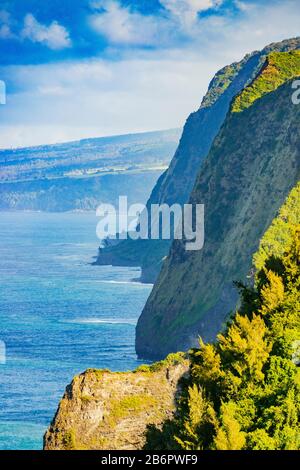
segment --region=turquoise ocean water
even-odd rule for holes
[[[0,213],[0,340],[6,344],[6,364],[0,364],[0,449],[42,449],[42,435],[53,416],[66,385],[71,381],[72,377],[88,368],[107,368],[121,371],[135,368],[138,364],[134,349],[134,338],[136,322],[152,287],[131,281],[139,276],[139,270],[134,268],[93,267],[89,264],[97,251],[98,243],[95,232],[97,220],[94,214],[56,214],[17,212],[13,213]]]

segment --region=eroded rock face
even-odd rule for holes
[[[180,393],[180,379],[188,373],[189,362],[184,354],[171,355],[165,360],[150,366],[142,366],[133,372],[119,373],[113,373],[109,371],[90,369],[73,379],[72,383],[68,386],[62,399],[55,417],[44,437],[44,450],[135,450],[143,448],[145,443],[147,426],[152,424],[158,426],[167,419],[171,418],[175,410],[176,399]]]

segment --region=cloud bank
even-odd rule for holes
[[[80,38],[76,38],[70,24],[64,23],[63,18],[57,15],[50,20],[41,19],[34,11],[24,24],[24,14],[21,18],[23,41],[52,54],[69,54],[87,43],[87,30],[98,49],[82,57],[82,51],[73,57],[61,57],[40,63],[0,66],[0,79],[6,80],[8,93],[6,106],[0,106],[0,144],[2,148],[73,140],[81,138],[169,128],[182,126],[190,112],[197,109],[212,77],[216,71],[225,65],[241,59],[246,53],[259,49],[272,42],[299,35],[300,14],[297,0],[254,2],[236,0],[228,11],[228,2],[208,0],[160,0],[160,10],[145,13],[135,7],[141,0],[133,5],[110,0],[89,2],[89,7],[82,19]],[[9,34],[16,34],[15,24],[11,16],[0,13],[0,31],[4,24],[9,28]]]

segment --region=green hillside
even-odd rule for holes
[[[298,183],[296,187],[290,193],[285,203],[280,210],[278,215],[274,220],[260,242],[259,249],[254,256],[254,265],[257,270],[261,270],[265,264],[267,259],[273,256],[278,257],[282,257],[286,248],[291,245],[294,233],[294,229],[300,222],[300,183]]]
[[[266,94],[276,90],[279,86],[283,85],[286,81],[300,76],[300,51],[292,51],[288,53],[272,52],[267,57],[266,63],[258,77],[237,96],[234,101],[232,107],[232,112],[240,112],[248,108],[257,100]]]
[[[260,239],[290,191],[300,179],[300,133],[299,128],[300,106],[291,105],[291,80],[287,82],[274,91],[264,95],[242,113],[229,113],[223,127],[201,169],[191,196],[191,202],[205,204],[205,247],[199,252],[187,252],[183,242],[175,241],[137,325],[136,346],[139,357],[161,358],[170,352],[187,349],[196,344],[198,333],[207,340],[214,339],[238,300],[232,281],[246,280],[251,274],[251,256],[256,251]],[[291,70],[295,70],[293,55],[282,53],[283,62],[291,61]]]
[[[165,203],[171,205],[175,203],[183,204],[187,202],[193,189],[198,173],[210,150],[213,142],[224,122],[233,98],[239,94],[246,86],[250,84],[264,65],[268,55],[273,52],[286,52],[300,48],[300,38],[295,38],[271,44],[262,50],[246,55],[244,59],[223,68],[214,76],[199,109],[188,117],[178,148],[167,171],[163,173],[157,182],[148,201],[148,205]],[[126,240],[115,246],[110,246],[99,252],[97,264],[106,264],[134,266],[142,266],[141,280],[145,282],[154,282],[161,270],[163,258],[169,253],[171,241],[165,240],[135,240]]]

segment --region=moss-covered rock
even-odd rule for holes
[[[73,379],[72,383],[68,386],[60,404],[56,415],[44,438],[44,449],[49,450],[92,450],[107,449],[130,450],[142,448],[146,439],[145,434],[149,425],[159,426],[166,420],[171,418],[174,412],[176,398],[180,392],[180,379],[188,372],[189,362],[185,354],[177,353],[156,364],[142,366],[133,372],[115,373],[105,370],[90,369]]]

